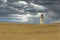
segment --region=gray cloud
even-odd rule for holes
[[[60,20],[60,5],[59,4],[56,4],[52,5],[47,5],[46,7],[51,11],[53,12],[51,13],[48,12],[47,15],[49,14],[51,19],[53,22],[56,21]]]
[[[0,12],[1,15],[2,13],[6,15],[9,14],[17,14],[15,13],[23,14],[28,12],[33,13],[37,12],[35,13],[41,12],[45,12],[46,10],[44,6],[32,3],[28,4],[27,2],[23,1],[22,2],[21,4],[21,1],[16,1],[18,2],[14,2],[7,4],[2,4],[0,7],[0,9],[2,9]],[[23,2],[24,2],[26,3],[24,4]]]
[[[11,17],[8,15],[15,14],[20,14],[18,15],[24,14],[22,15],[27,14],[38,15],[36,14],[40,12],[41,13],[45,13],[46,17],[45,16],[46,20],[45,18],[46,21],[47,19],[46,24],[48,20],[49,23],[60,20],[60,0],[7,0],[6,5],[3,0],[0,0],[0,15],[1,19],[11,19],[13,18],[8,18],[6,17]],[[35,24],[36,22],[37,24],[37,20],[36,19],[40,20],[39,19],[39,17],[38,17],[34,20],[36,20]],[[28,17],[31,18],[33,21],[34,19],[32,18],[36,18],[34,17]],[[26,3],[24,4],[25,3],[20,3],[20,1],[22,1]],[[33,23],[32,22],[31,19],[29,22]],[[29,3],[32,2],[34,3]],[[3,17],[4,17],[6,18],[2,18]],[[39,20],[38,22],[39,24]]]

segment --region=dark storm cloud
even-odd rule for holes
[[[54,20],[57,21],[57,20],[60,20],[60,3],[57,4],[53,4],[53,5],[45,5],[47,8],[54,13],[51,14],[50,16],[52,20],[54,21]],[[59,0],[57,0],[57,3]],[[48,15],[49,13],[47,13]],[[54,14],[53,16],[52,14]],[[51,15],[52,15],[52,16]]]
[[[46,5],[55,4],[59,2],[56,0],[39,0],[35,3],[42,5]]]
[[[52,12],[53,10],[53,12],[50,16],[52,20],[56,20],[54,21],[60,20],[60,7],[55,7],[58,5],[54,6],[48,7]],[[49,14],[48,12],[47,14]],[[52,16],[52,14],[53,14],[53,15]]]
[[[59,16],[60,18],[60,0],[7,0],[5,4],[4,0],[0,0],[0,18],[1,16],[4,17],[9,17],[9,15],[14,14],[26,14],[27,13],[35,15],[40,12],[46,12],[46,16],[47,18],[51,18],[50,21],[55,21],[60,20]],[[20,1],[24,1],[25,3],[26,4],[20,3]],[[41,7],[38,8],[39,5]],[[33,3],[31,4],[28,3]],[[37,7],[35,7],[36,5]]]
[[[60,0],[39,0],[36,2],[37,4],[44,5],[46,8],[48,8],[50,11],[46,12],[46,15],[47,17],[51,18],[51,21],[57,21],[57,20],[60,20]],[[51,12],[51,11],[53,11]]]
[[[20,3],[20,1],[18,0],[19,1],[13,0],[12,3],[7,2],[10,0],[7,0],[7,1],[6,5],[5,3],[0,5],[0,11],[1,9],[0,13],[1,15],[0,16],[6,16],[12,14],[17,14],[15,13],[20,14],[24,14],[28,12],[32,13],[30,14],[34,13],[32,14],[40,12],[45,12],[46,10],[44,7],[37,4],[32,3],[30,4],[29,4],[25,1],[21,1],[26,3],[24,4],[25,3]],[[14,1],[14,2],[13,3],[13,1]]]

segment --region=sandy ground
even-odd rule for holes
[[[47,25],[33,24],[12,24],[14,23],[10,24],[4,23],[0,23],[0,40],[60,40],[60,25],[53,24],[51,25]]]

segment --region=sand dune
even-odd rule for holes
[[[43,25],[37,24],[23,24],[9,23],[0,23],[0,40],[60,40],[60,25],[56,24],[47,24],[49,25],[45,24],[41,24]]]

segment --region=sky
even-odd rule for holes
[[[40,16],[43,12],[44,15],[44,18],[45,24],[49,24],[57,22],[60,22],[60,0],[0,0],[0,22],[16,22],[20,23],[33,24],[39,24],[40,20]]]

